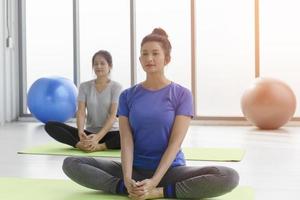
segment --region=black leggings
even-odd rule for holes
[[[60,122],[50,121],[46,123],[45,128],[46,131],[51,137],[60,142],[74,147],[75,148],[77,143],[80,141],[78,134],[78,129]],[[120,136],[119,131],[110,131],[98,142],[101,143],[105,143],[108,149],[120,149]],[[84,132],[88,135],[93,134],[95,134],[84,129]]]
[[[179,199],[192,198],[196,198],[198,199],[216,197],[232,191],[239,183],[239,175],[235,170],[224,166],[204,166],[200,167],[184,166],[177,166],[169,169],[164,176],[158,186],[164,188],[164,191],[167,190],[168,186],[173,185],[176,193],[175,197]],[[118,193],[117,189],[120,182],[123,178],[122,166],[120,162],[103,159],[99,159],[83,157],[67,157],[64,161],[63,166],[63,170],[69,178],[81,185],[92,189],[99,190],[115,194]],[[156,171],[133,168],[132,175],[132,180],[139,181],[151,178]]]

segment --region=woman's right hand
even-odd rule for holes
[[[129,197],[132,199],[140,199],[138,198],[142,196],[146,193],[142,189],[137,186],[137,182],[134,180],[130,178],[126,178],[128,179],[124,179],[124,183],[127,190],[129,194]]]
[[[89,147],[87,140],[87,136],[85,132],[83,131],[78,131],[78,135],[80,140],[78,142],[76,145],[76,147],[84,151],[89,151],[88,145]]]
[[[124,181],[125,186],[128,192],[129,194],[131,190],[132,191],[136,183],[133,179],[129,178],[125,178]]]

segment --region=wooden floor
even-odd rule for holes
[[[300,200],[300,127],[294,126],[285,127],[275,131],[263,131],[251,126],[199,126],[193,125],[190,128],[187,136],[182,146],[199,147],[241,147],[247,150],[244,159],[240,162],[233,163],[223,162],[215,162],[193,161],[187,162],[188,165],[198,166],[207,165],[223,165],[231,167],[237,170],[240,175],[240,184],[253,187],[255,191],[255,199],[260,200]],[[0,126],[0,177],[16,177],[39,178],[62,179],[67,179],[60,168],[64,157],[60,156],[17,155],[16,151],[39,144],[44,144],[53,140],[44,132],[42,124],[30,122],[16,122]]]

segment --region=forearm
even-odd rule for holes
[[[79,131],[83,131],[84,130],[85,120],[85,113],[81,112],[77,112],[76,117],[76,121],[77,127]]]
[[[110,131],[116,119],[116,115],[118,104],[116,103],[112,103],[110,109],[109,114],[104,124],[101,129],[97,134],[98,135],[100,139],[104,137],[107,133],[108,132]]]
[[[131,179],[132,177],[133,159],[133,142],[132,138],[122,138],[122,135],[121,137],[121,157],[122,167],[124,179],[129,178]]]
[[[116,118],[117,117],[110,115],[105,122],[103,126],[99,132],[97,133],[101,139],[102,138],[108,133],[106,132],[109,132],[110,131],[116,119]]]
[[[128,192],[131,193],[133,188],[135,184],[135,182],[132,178],[133,162],[133,151],[134,147],[133,138],[131,130],[129,123],[128,117],[120,115],[119,118],[120,137],[121,145],[121,159],[123,176],[125,187],[126,187]]]
[[[172,144],[171,140],[165,152],[162,157],[160,162],[152,178],[155,183],[158,184],[161,180],[162,178],[165,174],[173,162],[177,154],[180,149],[180,145],[173,143]]]
[[[173,162],[180,148],[188,129],[189,124],[191,119],[189,117],[183,116],[176,116],[174,124],[172,131],[167,148],[161,159],[161,160],[155,173],[152,178],[154,182],[158,184],[169,168]]]

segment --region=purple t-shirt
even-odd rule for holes
[[[133,166],[138,168],[155,170],[157,167],[163,154],[167,148],[172,129],[176,115],[183,115],[193,117],[193,105],[191,92],[187,89],[173,82],[163,88],[155,91],[148,90],[140,84],[138,84],[122,92],[120,96],[117,116],[126,116],[129,120],[129,121],[133,136],[134,148],[134,155]],[[185,160],[183,152],[181,150],[177,153],[176,157],[171,166],[176,166],[185,165]]]

